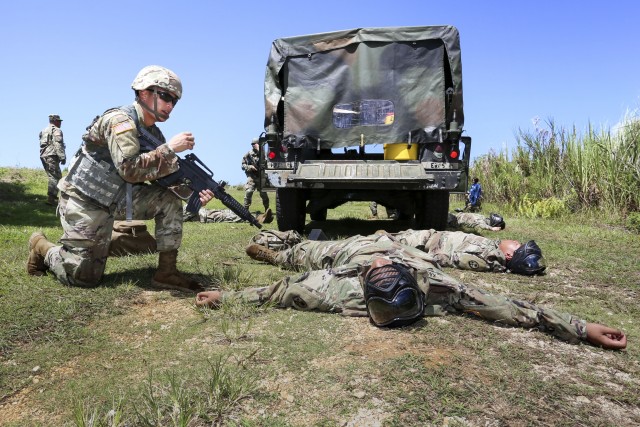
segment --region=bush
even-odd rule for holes
[[[629,213],[626,220],[626,224],[627,228],[637,233],[640,233],[640,212],[633,212]]]
[[[563,200],[553,197],[536,201],[531,201],[526,194],[519,204],[517,210],[519,214],[529,218],[554,218],[559,217],[569,212],[569,210]]]

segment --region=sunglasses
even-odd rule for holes
[[[179,99],[179,98],[175,97],[169,93],[164,91],[149,89],[151,91],[157,94],[158,97],[164,101],[168,103],[172,103],[174,107],[176,105]]]

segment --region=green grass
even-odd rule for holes
[[[192,295],[153,290],[148,286],[157,262],[156,254],[109,259],[103,284],[95,289],[64,287],[51,276],[37,278],[26,275],[27,240],[32,231],[42,228],[53,241],[62,233],[53,209],[46,205],[46,179],[40,170],[0,168],[0,426],[126,426],[151,425],[184,426],[234,425],[251,426],[322,426],[369,425],[378,420],[385,426],[450,425],[632,426],[640,423],[640,360],[637,343],[639,328],[640,238],[620,225],[590,212],[553,219],[519,217],[508,208],[485,201],[485,211],[504,212],[508,228],[488,237],[538,241],[550,265],[545,276],[529,278],[515,275],[448,271],[463,281],[517,298],[527,299],[625,330],[630,343],[626,352],[605,351],[586,345],[572,346],[535,331],[500,327],[463,316],[428,318],[401,330],[379,330],[363,318],[234,305],[215,310],[196,310]],[[246,224],[187,224],[178,263],[181,270],[199,275],[213,287],[232,289],[273,283],[288,272],[248,259],[243,250],[257,230]],[[365,234],[384,228],[391,231],[407,227],[408,223],[369,219],[368,203],[352,203],[329,212],[329,221],[308,224],[306,229],[322,228],[329,237]],[[228,191],[242,201],[242,190],[234,187]],[[463,204],[454,196],[452,208]]]

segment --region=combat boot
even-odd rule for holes
[[[273,216],[272,212],[270,208],[266,208],[268,209],[265,212],[265,213],[257,215],[256,219],[260,224],[267,223],[267,224],[272,222],[273,220]]]
[[[151,282],[152,286],[162,289],[172,289],[184,291],[193,291],[197,292],[205,289],[200,283],[181,274],[176,267],[178,250],[172,250],[170,251],[163,251],[159,253],[158,269],[152,278]]]
[[[251,244],[246,248],[246,252],[248,256],[255,260],[259,261],[266,262],[273,265],[277,265],[276,258],[278,253],[264,246],[256,244]]]
[[[58,201],[56,196],[54,196],[48,195],[47,201],[44,203],[51,206],[56,206],[58,205]]]
[[[29,254],[27,264],[27,271],[29,275],[36,276],[41,276],[45,274],[47,270],[47,268],[44,262],[47,251],[56,245],[47,240],[46,236],[41,232],[33,232],[28,241],[29,249]]]

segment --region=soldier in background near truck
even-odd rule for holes
[[[210,209],[203,207],[200,208],[197,214],[188,211],[185,204],[183,211],[183,222],[191,221],[194,222],[198,221],[201,223],[235,223],[246,222],[245,220],[229,209]],[[270,223],[273,221],[273,214],[270,208],[267,208],[265,212],[256,216],[256,218],[259,224]]]
[[[251,141],[251,150],[244,155],[243,157],[241,166],[246,175],[247,179],[245,186],[244,207],[249,210],[252,200],[252,196],[255,191],[260,178],[258,170],[260,162],[259,151],[259,140],[256,138]],[[264,210],[266,211],[269,207],[269,197],[265,191],[260,191],[259,193],[263,203]]]
[[[502,216],[496,213],[492,213],[487,217],[483,215],[469,212],[458,212],[456,213],[449,213],[448,220],[448,227],[453,228],[462,228],[466,227],[474,229],[496,231],[502,230],[507,226]]]
[[[42,130],[39,134],[40,148],[40,158],[48,178],[47,197],[46,204],[54,206],[58,204],[58,190],[57,185],[62,176],[60,164],[64,165],[66,161],[65,147],[61,125],[62,120],[58,114],[51,114],[49,117],[49,125]]]

